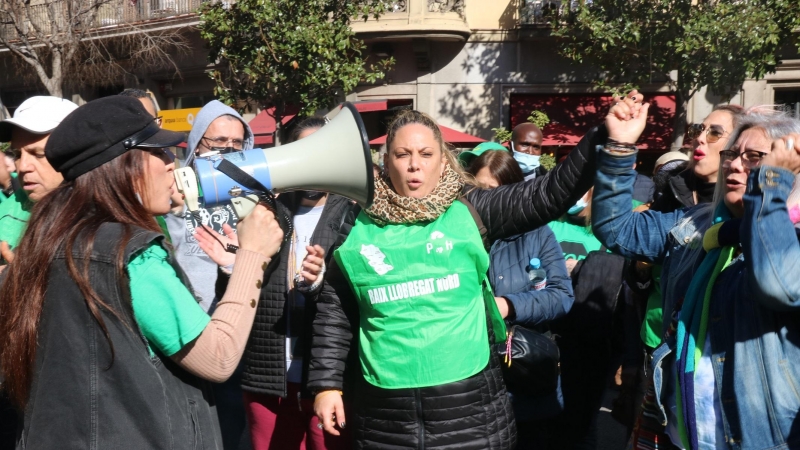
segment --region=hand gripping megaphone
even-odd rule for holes
[[[216,206],[229,201],[240,218],[249,214],[259,201],[263,188],[275,193],[297,190],[323,191],[344,196],[356,201],[364,208],[368,208],[372,202],[374,191],[374,179],[372,161],[366,131],[359,113],[351,103],[347,102],[328,116],[330,122],[313,134],[297,142],[273,148],[249,150],[195,159],[193,166],[174,170],[178,190],[184,196],[189,212]]]

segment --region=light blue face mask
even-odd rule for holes
[[[581,212],[589,204],[582,198],[580,199],[579,199],[577,203],[570,208],[567,213],[570,215],[575,215]]]
[[[511,144],[514,159],[516,160],[520,168],[525,175],[529,174],[535,170],[540,166],[540,155],[532,155],[520,152],[515,151],[514,148],[513,141]]]

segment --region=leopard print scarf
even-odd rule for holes
[[[464,186],[464,179],[447,163],[445,171],[438,184],[431,193],[423,198],[415,198],[398,195],[394,190],[388,177],[382,176],[376,177],[375,184],[375,193],[373,205],[364,212],[376,223],[382,226],[388,224],[408,224],[433,221],[443,214],[460,195]]]

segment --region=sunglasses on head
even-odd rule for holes
[[[708,143],[714,143],[720,140],[725,134],[725,130],[717,126],[711,126],[707,128],[702,124],[691,124],[687,132],[688,137],[693,140],[699,138],[705,131],[706,135],[706,139]]]
[[[175,155],[171,151],[166,148],[140,148],[140,149],[160,159],[167,165],[173,163],[175,159]]]

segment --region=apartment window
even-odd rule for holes
[[[774,95],[774,103],[781,106],[794,117],[800,119],[800,88],[796,88],[794,89],[776,89]]]

